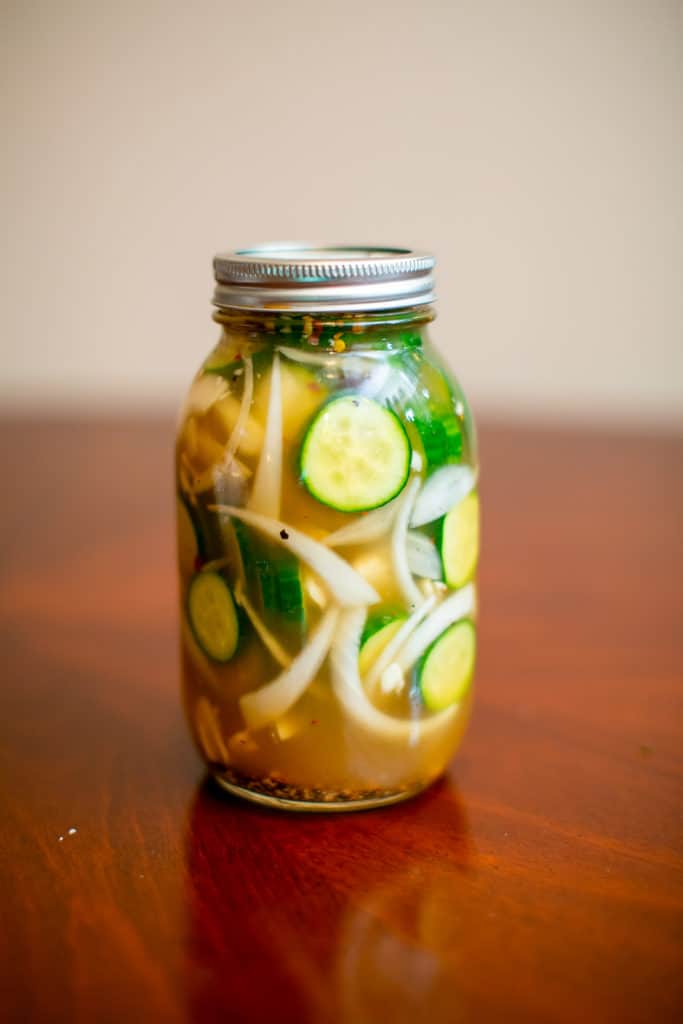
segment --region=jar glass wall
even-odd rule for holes
[[[400,800],[424,788],[442,773],[460,742],[470,712],[476,643],[475,590],[479,518],[475,437],[466,398],[433,349],[427,333],[433,310],[426,304],[390,310],[352,311],[218,310],[221,337],[195,378],[180,417],[176,451],[178,545],[184,705],[195,741],[213,774],[227,788],[255,800],[302,809],[352,809]]]

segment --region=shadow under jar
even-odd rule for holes
[[[475,436],[466,398],[429,343],[427,330],[433,318],[433,257],[402,249],[294,245],[262,246],[215,257],[215,304],[222,335],[195,378],[181,414],[176,449],[177,501],[184,704],[196,744],[216,779],[230,791],[255,801],[292,809],[347,810],[389,804],[419,792],[442,773],[460,742],[470,712],[476,643],[474,580],[480,544]]]

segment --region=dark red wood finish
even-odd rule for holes
[[[683,1020],[683,668],[681,511],[683,507],[683,442],[672,439],[500,426],[482,431],[485,554],[481,574],[481,647],[476,710],[468,737],[447,778],[416,801],[382,811],[336,816],[288,816],[230,800],[206,783],[181,718],[178,696],[170,425],[130,421],[82,424],[13,422],[0,431],[0,469],[3,487],[0,616],[3,673],[0,691],[1,897],[0,1015],[5,1020],[52,1022],[190,1021],[363,1023],[370,1022],[647,1022]]]

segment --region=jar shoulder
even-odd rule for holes
[[[432,460],[477,462],[476,430],[468,400],[457,377],[425,329],[364,338],[351,335],[345,344],[343,331],[324,346],[297,337],[270,339],[244,331],[225,331],[204,360],[191,385],[181,411],[179,433],[187,435],[189,422],[190,448],[194,433],[227,441],[238,423],[244,436],[240,446],[249,457],[266,428],[270,404],[273,369],[277,364],[279,403],[282,407],[284,442],[302,443],[304,426],[325,403],[344,395],[357,394],[389,409],[402,421],[417,449],[432,446]],[[434,437],[448,435],[441,445],[435,445]]]

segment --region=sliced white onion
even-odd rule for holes
[[[395,659],[404,673],[410,669],[428,648],[449,626],[473,613],[475,608],[475,592],[473,584],[468,584],[454,592],[440,604],[429,618],[415,631],[402,648]]]
[[[308,597],[319,609],[324,610],[328,604],[328,596],[323,586],[319,582],[316,576],[308,571],[303,574],[303,583],[305,592]]]
[[[362,515],[325,537],[322,542],[325,546],[333,547],[365,543],[380,539],[389,532],[398,508],[398,498],[385,505]]]
[[[333,597],[343,606],[373,604],[381,600],[373,587],[342,558],[311,537],[286,523],[255,513],[250,510],[229,505],[211,505],[210,510],[239,519],[287,548],[308,565],[324,582]]]
[[[227,764],[230,760],[228,751],[222,736],[219,723],[217,710],[213,706],[203,695],[198,700],[195,707],[195,728],[204,754],[208,760],[220,764]]]
[[[402,493],[393,528],[391,545],[393,566],[397,582],[404,598],[410,608],[415,609],[422,603],[423,597],[412,575],[407,556],[407,529],[418,489],[420,485],[420,478],[414,475]]]
[[[433,580],[441,580],[443,575],[441,559],[434,541],[425,535],[416,531],[409,530],[407,534],[407,557],[409,566],[412,573],[417,576]]]
[[[183,648],[204,683],[208,686],[215,689],[218,683],[214,669],[204,653],[199,647],[195,639],[194,634],[185,617],[183,614],[181,621],[181,632]]]
[[[394,660],[404,644],[416,628],[434,606],[436,602],[436,596],[430,596],[423,600],[419,607],[410,615],[383,649],[368,671],[364,679],[365,688],[371,691],[381,678],[384,672]]]
[[[395,371],[391,364],[387,361],[383,361],[377,363],[371,370],[370,374],[359,384],[359,389],[363,394],[376,400],[382,400],[385,388],[392,375]],[[367,371],[370,365],[367,359],[362,369]]]
[[[248,480],[252,471],[235,456],[228,464],[223,463],[209,467],[197,473],[192,472],[190,478],[190,485],[195,495],[209,490],[214,490],[218,501],[227,503],[240,500],[245,495]]]
[[[192,467],[185,453],[186,452],[182,452],[180,458],[178,473],[181,489],[187,497],[190,504],[195,508],[197,503],[191,481],[193,473]]]
[[[238,578],[233,591],[236,602],[242,607],[264,645],[282,668],[288,668],[292,662],[292,658],[265,624],[244,591],[242,580]]]
[[[239,504],[245,501],[248,488],[248,482],[252,472],[236,455],[228,466],[222,466],[214,467],[213,487],[216,501],[223,503],[232,503]]]
[[[445,515],[472,490],[476,482],[476,473],[469,465],[446,465],[435,471],[426,481],[415,503],[410,523],[412,527],[420,526],[433,521]]]
[[[243,359],[245,374],[240,409],[235,425],[228,441],[222,463],[224,467],[229,467],[238,448],[244,432],[251,406],[253,395],[253,363],[251,357],[247,356]]]
[[[448,594],[449,590],[448,586],[442,580],[433,580],[424,578],[419,580],[418,585],[424,597],[435,595],[440,600]]]
[[[277,351],[290,360],[304,364],[317,366],[326,365],[338,365],[336,361],[339,354],[332,350],[310,351],[287,346],[278,346]],[[344,367],[348,368],[352,359],[365,360],[381,360],[385,357],[383,352],[364,352],[354,350],[344,355]]]
[[[398,719],[379,710],[368,699],[360,679],[358,667],[359,643],[367,611],[362,608],[350,608],[341,612],[330,660],[334,693],[350,719],[362,729],[378,737],[412,747],[449,726],[457,715],[459,709],[458,705],[453,705],[441,712],[422,720]]]
[[[280,512],[282,465],[282,398],[280,360],[277,351],[273,358],[271,374],[267,417],[262,448],[251,494],[247,506],[255,512],[275,518],[279,518]]]
[[[404,366],[395,363],[390,365],[391,373],[387,376],[383,386],[375,396],[376,400],[397,409],[402,407],[414,397],[415,387],[415,378],[408,372]]]
[[[405,678],[398,665],[394,662],[388,666],[386,670],[382,673],[381,682],[381,689],[384,694],[399,694],[405,689]]]
[[[226,395],[229,389],[227,382],[222,377],[209,374],[200,377],[193,382],[179,416],[179,423],[184,422],[191,414],[203,415],[217,401]]]
[[[260,728],[276,720],[286,713],[303,694],[312,681],[328,652],[339,616],[339,609],[333,606],[325,613],[313,632],[309,641],[286,670],[269,683],[255,691],[240,698],[240,708],[247,724],[252,729]]]
[[[317,352],[302,350],[293,347],[285,346],[278,346],[277,351],[288,359],[302,364],[320,366],[328,363],[332,363],[336,353],[325,350]]]

